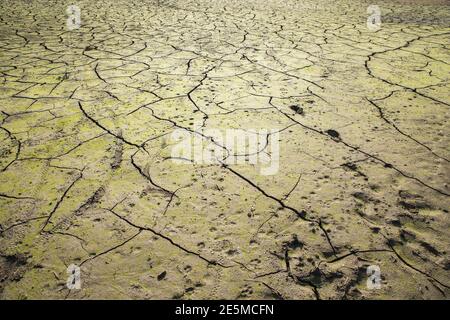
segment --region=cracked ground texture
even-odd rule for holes
[[[450,8],[445,1],[377,1],[382,13],[382,29],[373,32],[366,27],[368,1],[219,0],[154,1],[120,0],[84,1],[3,0],[0,4],[0,156],[0,297],[4,299],[92,299],[96,298],[171,299],[237,298],[250,299],[446,299],[450,296],[449,221],[449,70]],[[279,131],[280,162],[277,174],[261,176],[258,165],[179,163],[171,161],[172,133],[176,128],[220,145],[219,138],[201,133],[202,128],[251,130],[265,128]],[[66,26],[66,8],[73,3],[81,8],[81,28],[70,31]],[[66,289],[67,266],[81,266],[81,290]],[[381,289],[368,289],[366,270],[371,264],[381,267]],[[271,134],[257,152],[268,154]]]

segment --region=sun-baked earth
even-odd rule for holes
[[[450,296],[449,207],[450,8],[446,1],[376,1],[381,10],[381,29],[374,31],[367,27],[369,1],[343,0],[239,0],[112,0],[90,1],[4,0],[0,2],[0,297],[4,299],[92,299],[96,298],[171,299],[380,299],[445,299]],[[257,130],[276,130],[264,135],[257,152],[271,158],[272,138],[279,134],[279,171],[272,175],[261,175],[260,164],[214,164],[171,160],[174,143],[172,133],[177,129],[200,138],[204,144],[221,140],[201,129],[236,129],[248,134]],[[68,30],[66,8],[73,3],[81,9],[81,28]],[[81,267],[81,289],[67,289],[66,284],[69,264]],[[379,266],[381,281],[379,290],[370,281],[369,266]]]

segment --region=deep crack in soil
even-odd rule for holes
[[[238,299],[448,299],[450,294],[449,223],[449,139],[450,7],[445,1],[376,1],[381,9],[382,28],[374,32],[367,28],[367,7],[373,3],[361,0],[246,0],[112,0],[86,1],[3,0],[0,4],[0,299],[54,298],[59,299],[129,298]],[[171,155],[175,142],[170,138],[178,129],[223,152],[223,157],[213,165]],[[207,129],[234,129],[251,134],[260,129],[275,130],[261,135],[255,152],[240,153],[224,144],[215,131]],[[272,157],[271,147],[279,139],[279,170],[274,175],[261,175],[260,165],[226,163],[230,157],[246,159],[258,154]],[[81,267],[81,290],[70,290],[66,287],[67,267],[73,264]],[[75,3],[81,10],[81,27],[68,31],[66,8]],[[382,288],[374,290],[367,285],[369,266],[380,267]]]

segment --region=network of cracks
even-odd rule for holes
[[[372,299],[381,298],[446,299],[449,294],[449,144],[450,7],[438,1],[378,1],[382,22],[380,30],[370,30],[367,25],[369,1],[219,0],[101,1],[7,0],[0,2],[0,298],[7,299],[53,298],[60,299],[128,298],[141,299]],[[243,163],[174,161],[172,134],[176,129],[222,149],[227,156],[243,159]],[[246,163],[251,153],[239,153],[223,143],[218,132],[230,129],[261,136],[255,153],[271,158],[274,142],[279,149],[278,172],[262,176],[259,164]],[[68,265],[80,267],[81,288],[72,290],[67,286]],[[67,7],[75,4],[80,10],[80,26],[69,31]],[[372,268],[379,270],[377,286],[370,286]]]

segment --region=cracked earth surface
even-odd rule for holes
[[[200,1],[82,1],[3,1],[0,5],[0,90],[0,297],[4,299],[183,298],[304,299],[449,298],[450,277],[448,204],[450,192],[449,184],[449,6],[440,1],[377,1],[382,11],[382,28],[374,33],[366,27],[368,1]],[[171,133],[178,128],[198,137],[202,128],[251,130],[263,128],[279,130],[280,161],[278,174],[262,176],[257,165],[180,164],[171,161]],[[66,28],[66,7],[72,3],[81,7],[81,28],[70,31]],[[67,268],[71,263],[81,267],[82,290],[66,289]],[[369,265],[381,267],[381,289],[371,290],[365,285]],[[258,152],[269,154],[270,133]],[[202,140],[219,144],[218,137],[201,135]]]

